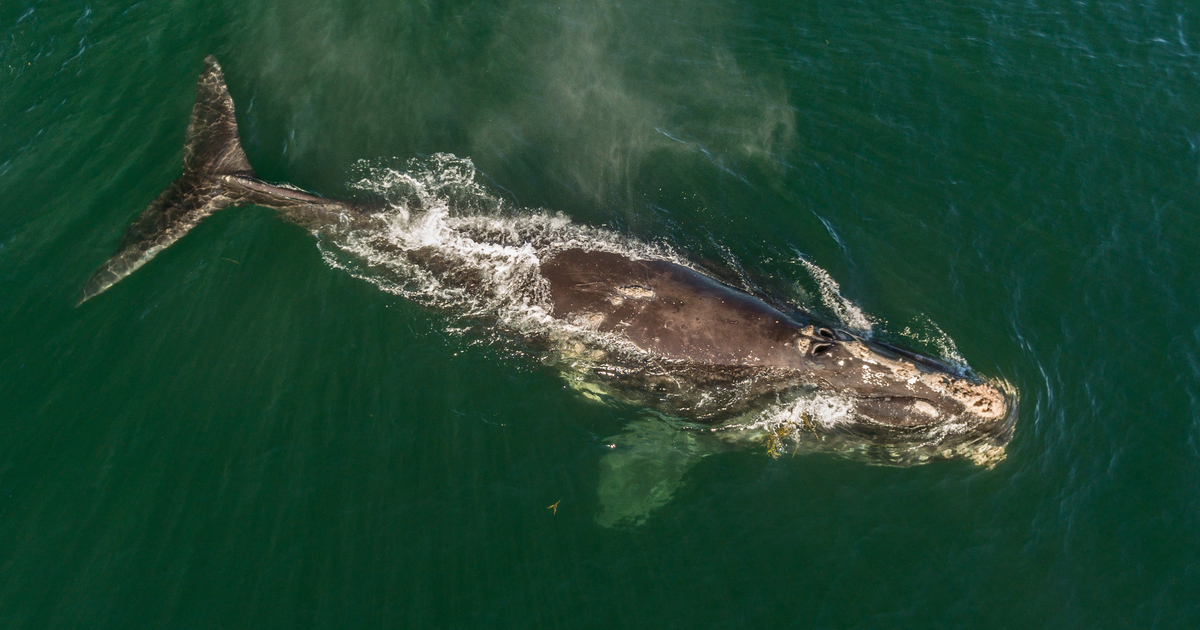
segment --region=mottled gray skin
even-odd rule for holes
[[[639,260],[617,253],[568,249],[542,260],[540,272],[549,289],[551,316],[569,325],[551,350],[562,356],[565,375],[588,390],[635,401],[706,431],[683,430],[671,420],[632,422],[601,461],[600,522],[605,525],[642,522],[648,513],[668,500],[690,465],[715,448],[704,436],[723,435],[717,442],[765,444],[774,453],[775,443],[787,437],[796,448],[831,451],[877,463],[902,465],[965,456],[988,465],[1003,457],[1016,413],[1016,397],[972,375],[960,374],[935,360],[780,311],[760,299],[679,264],[661,260]],[[233,103],[216,60],[209,56],[197,86],[197,97],[187,132],[183,173],[131,224],[117,252],[94,273],[81,292],[79,303],[96,296],[149,261],[208,216],[223,208],[252,205],[276,209],[288,220],[309,229],[335,231],[344,227],[369,227],[376,219],[367,206],[323,197],[257,179],[239,143]],[[754,423],[740,422],[774,401],[824,395],[851,402],[853,418],[821,430],[807,424],[738,430]],[[478,275],[427,249],[399,252],[448,283],[470,291]]]

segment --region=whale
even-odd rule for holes
[[[639,525],[669,501],[683,483],[686,472],[702,458],[734,448],[751,448],[776,457],[783,453],[824,452],[877,465],[908,466],[943,460],[963,460],[990,468],[1003,458],[1015,427],[1019,397],[1014,387],[999,378],[983,378],[967,367],[909,349],[721,281],[683,257],[644,247],[622,248],[574,237],[536,246],[522,241],[522,230],[472,232],[472,240],[519,251],[519,273],[506,271],[520,291],[500,291],[491,272],[474,257],[427,238],[395,238],[397,215],[378,200],[356,201],[325,197],[286,183],[271,183],[258,178],[240,143],[235,106],[216,58],[205,58],[185,136],[182,173],[131,222],[115,252],[83,284],[77,307],[106,292],[217,211],[235,207],[260,206],[319,237],[358,241],[346,251],[389,257],[464,303],[494,305],[461,309],[521,344],[584,397],[617,407],[632,417],[624,431],[606,441],[600,464],[596,522],[609,527]]]

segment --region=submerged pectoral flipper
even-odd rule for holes
[[[349,204],[258,180],[240,144],[233,101],[227,89],[221,68],[214,57],[208,56],[197,84],[196,97],[187,131],[182,174],[147,207],[128,229],[117,252],[92,275],[81,292],[77,305],[104,291],[139,268],[212,214],[226,207],[256,205],[288,211],[288,218],[304,225],[338,220],[340,214],[355,208]]]
[[[597,523],[605,527],[641,525],[653,511],[669,502],[677,489],[682,485],[685,473],[704,457],[715,452],[714,444],[698,432],[684,429],[662,418],[654,417],[634,421],[621,433],[611,440],[610,451],[601,458],[598,492],[599,508],[596,518]]]

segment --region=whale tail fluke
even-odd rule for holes
[[[196,88],[196,97],[187,131],[182,174],[155,199],[128,228],[117,252],[95,271],[81,291],[76,306],[103,292],[142,266],[213,213],[228,207],[256,205],[285,211],[289,219],[307,226],[338,220],[342,213],[354,208],[346,203],[317,196],[289,187],[270,184],[257,179],[239,140],[234,104],[226,86],[221,67],[212,55],[206,57]]]
[[[191,173],[209,178],[221,175],[239,175],[254,177],[254,172],[240,144],[233,100],[228,91],[221,68],[214,56],[210,55],[204,59],[205,68],[198,80],[196,90],[197,94],[186,134],[184,166],[184,175]]]
[[[205,59],[205,68],[197,83],[196,96],[186,136],[183,173],[156,198],[127,229],[117,253],[96,270],[81,291],[76,306],[104,291],[139,268],[214,212],[237,203],[227,195],[222,195],[216,178],[222,175],[255,176],[239,141],[233,101],[227,90],[221,69],[215,58],[210,56]]]

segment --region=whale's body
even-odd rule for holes
[[[678,261],[569,243],[544,249],[527,268],[525,303],[541,314],[535,335],[547,348],[547,358],[582,392],[606,399],[631,402],[652,413],[612,441],[613,450],[601,460],[600,523],[640,522],[650,510],[665,502],[695,459],[730,445],[753,445],[776,454],[785,448],[830,451],[875,463],[906,465],[937,459],[966,458],[989,465],[1002,458],[1015,421],[1016,393],[999,381],[987,381],[934,359],[822,323],[799,311],[784,311],[758,297],[726,285]],[[381,218],[372,206],[321,197],[289,186],[266,183],[256,177],[238,141],[234,106],[216,60],[209,56],[197,87],[197,98],[187,133],[183,174],[147,208],[129,228],[118,251],[95,272],[81,292],[80,304],[115,285],[216,211],[233,206],[256,205],[278,210],[285,219],[318,233],[380,230]],[[489,291],[468,263],[426,245],[388,241],[386,247],[445,286],[468,293]],[[530,327],[512,325],[516,335],[528,335]],[[509,320],[497,316],[498,328]]]

